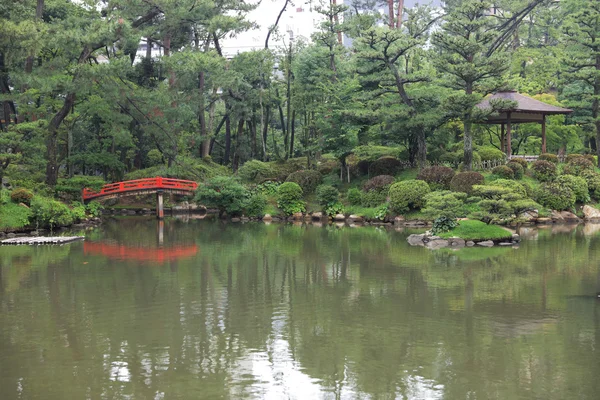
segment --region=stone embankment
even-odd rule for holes
[[[466,240],[457,237],[445,239],[427,232],[423,234],[413,234],[409,236],[407,240],[410,245],[415,246],[423,246],[433,250],[443,248],[458,248],[478,246],[484,247],[503,246],[518,246],[521,237],[515,233],[510,238],[498,240],[487,240],[483,239],[479,240]]]

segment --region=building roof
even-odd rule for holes
[[[487,97],[476,106],[481,109],[491,109],[490,101],[495,99],[513,101],[517,103],[516,107],[506,110],[502,110],[498,113],[487,117],[485,123],[505,123],[508,119],[508,113],[510,113],[510,119],[512,123],[527,122],[542,122],[544,115],[551,115],[570,114],[572,110],[548,104],[518,93],[515,91],[502,91]]]

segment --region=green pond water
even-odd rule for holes
[[[0,247],[0,399],[547,399],[600,399],[600,301],[594,298],[600,290],[600,225],[520,230],[524,240],[519,249],[502,247],[431,251],[406,244],[406,237],[413,232],[390,229],[250,223],[243,225],[210,220],[166,220],[162,225],[150,217],[112,220],[86,233],[86,241],[63,246]]]

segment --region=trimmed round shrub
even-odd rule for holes
[[[514,171],[509,167],[505,165],[501,165],[501,166],[494,167],[492,170],[492,174],[505,179],[513,179],[515,178]]]
[[[557,155],[549,153],[544,153],[538,156],[538,161],[546,161],[554,164],[558,164],[559,160]]]
[[[572,153],[573,154],[568,154],[566,157],[565,162],[568,163],[577,158],[583,157],[583,155],[582,154],[578,154]]]
[[[352,188],[348,190],[346,198],[349,204],[352,205],[360,205],[362,200],[362,193],[359,189],[355,188]]]
[[[401,162],[397,159],[393,157],[389,156],[385,156],[378,159],[371,163],[368,170],[369,176],[388,175],[394,175],[400,171],[402,166]]]
[[[247,188],[243,185],[235,178],[231,177],[220,176],[211,179],[199,186],[195,193],[194,200],[197,204],[200,204],[210,208],[217,208],[220,214],[239,215],[244,211],[250,194]]]
[[[451,168],[443,166],[433,166],[431,167],[423,168],[419,173],[417,177],[418,180],[422,180],[428,183],[431,189],[434,190],[448,189],[450,187],[450,183],[456,172]]]
[[[452,179],[450,183],[450,188],[452,191],[465,193],[470,194],[472,190],[473,185],[480,185],[484,183],[484,179],[483,175],[477,172],[471,171],[457,173]]]
[[[494,147],[488,146],[482,146],[477,149],[477,153],[478,153],[482,161],[497,161],[504,160],[506,156],[504,152]]]
[[[556,183],[562,185],[569,187],[574,193],[576,197],[576,201],[579,202],[584,203],[590,200],[588,185],[585,179],[581,177],[577,176],[569,175],[561,175],[556,179]]]
[[[387,200],[388,192],[385,190],[374,190],[367,192],[363,193],[361,199],[361,205],[364,207],[376,207],[386,202]]]
[[[390,188],[389,193],[391,210],[398,213],[403,213],[413,209],[420,209],[425,203],[425,195],[429,193],[430,191],[429,185],[425,182],[420,180],[406,180],[393,184]]]
[[[249,182],[260,183],[269,178],[273,178],[274,173],[272,168],[267,163],[257,160],[249,160],[240,167],[237,172],[241,179],[245,182]]]
[[[293,182],[298,184],[302,188],[303,192],[307,194],[312,193],[321,182],[322,177],[317,171],[311,170],[301,170],[292,173],[287,177],[286,182]]]
[[[564,166],[563,171],[564,174],[571,175],[579,176],[585,171],[593,170],[594,166],[592,162],[588,159],[584,157],[580,156],[572,159]]]
[[[264,194],[260,193],[256,193],[251,195],[246,203],[245,208],[245,214],[250,217],[260,217],[264,215],[264,211],[268,203],[267,198]]]
[[[305,206],[302,200],[303,190],[297,183],[293,182],[286,182],[279,186],[277,193],[277,203],[279,208],[285,213],[289,215],[293,214],[297,212],[305,212]]]
[[[510,163],[517,163],[521,165],[523,169],[523,170],[527,170],[529,164],[528,163],[524,158],[518,157],[514,157],[516,158],[511,158]]]
[[[585,179],[588,186],[588,190],[591,197],[597,200],[600,200],[600,175],[594,171],[584,171],[581,175],[582,178]]]
[[[33,197],[33,192],[27,189],[21,188],[17,189],[15,189],[11,194],[11,200],[16,203],[22,203],[30,206],[31,200]]]
[[[339,198],[339,191],[334,187],[330,185],[319,185],[316,190],[316,194],[317,200],[320,205],[324,207],[331,204],[337,203]]]
[[[542,182],[547,182],[551,181],[555,179],[557,175],[557,171],[556,164],[548,161],[542,160],[538,160],[534,162],[531,168],[533,172],[534,177],[538,180]]]
[[[374,191],[379,191],[385,189],[389,189],[389,186],[394,183],[395,179],[393,176],[387,175],[380,175],[372,178],[366,181],[363,185],[363,189],[365,192]]]
[[[467,195],[465,193],[446,191],[436,191],[429,193],[425,196],[425,205],[420,212],[429,218],[434,219],[441,217],[453,218],[464,217],[466,214],[464,206]]]
[[[568,186],[554,182],[545,183],[536,191],[535,200],[542,205],[553,210],[566,210],[574,207],[576,200],[576,195]]]
[[[519,179],[518,180],[522,179],[522,178],[524,174],[524,170],[523,166],[519,163],[511,161],[505,165],[508,167],[513,171],[515,179]]]
[[[590,161],[595,167],[597,164],[597,156],[595,156],[591,154],[586,154],[582,156]]]

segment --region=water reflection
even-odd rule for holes
[[[0,366],[11,365],[0,374],[1,399],[26,398],[209,398],[365,398],[444,399],[596,398],[600,333],[600,304],[590,295],[600,291],[599,238],[583,225],[558,234],[549,229],[526,233],[521,248],[487,248],[443,249],[435,252],[408,246],[405,239],[410,231],[365,227],[357,229],[276,224],[226,224],[219,221],[168,219],[161,226],[155,219],[127,218],[110,222],[87,234],[86,242],[59,247],[13,247],[0,249]]]

